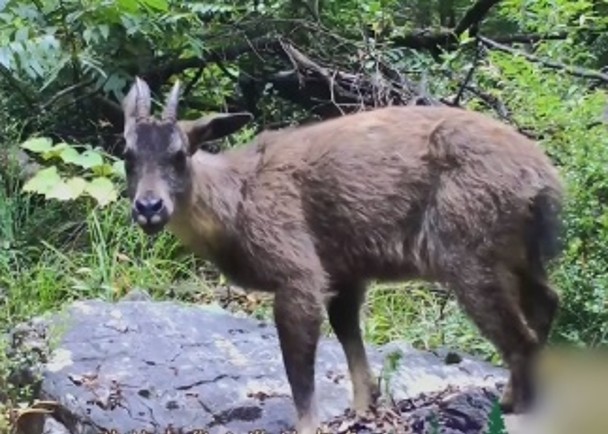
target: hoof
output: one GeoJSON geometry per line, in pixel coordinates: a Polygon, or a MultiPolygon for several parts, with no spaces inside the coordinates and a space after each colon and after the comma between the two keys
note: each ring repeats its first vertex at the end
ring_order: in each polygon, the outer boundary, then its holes
{"type": "Polygon", "coordinates": [[[320,433],[320,423],[316,416],[309,415],[300,419],[299,419],[296,425],[295,430],[297,434],[316,434],[320,433]]]}
{"type": "Polygon", "coordinates": [[[513,414],[514,414],[514,407],[512,402],[510,401],[505,402],[501,400],[499,403],[499,406],[501,411],[504,415],[513,414]]]}
{"type": "Polygon", "coordinates": [[[499,403],[500,408],[503,414],[507,415],[510,414],[516,415],[530,412],[532,405],[532,401],[527,399],[521,399],[516,401],[508,397],[503,397],[499,403]]]}
{"type": "Polygon", "coordinates": [[[366,412],[372,411],[376,408],[381,395],[380,389],[375,381],[374,382],[372,378],[365,386],[361,388],[365,392],[357,394],[355,391],[353,406],[353,408],[358,415],[368,413],[366,412]]]}

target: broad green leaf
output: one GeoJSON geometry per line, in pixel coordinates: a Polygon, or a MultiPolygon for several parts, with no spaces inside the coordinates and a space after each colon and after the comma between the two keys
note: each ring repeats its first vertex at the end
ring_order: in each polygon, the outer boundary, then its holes
{"type": "Polygon", "coordinates": [[[36,138],[31,138],[26,141],[20,145],[22,148],[36,153],[42,153],[47,152],[52,149],[53,144],[49,138],[45,137],[34,137],[36,138]]]}
{"type": "Polygon", "coordinates": [[[76,160],[72,163],[89,170],[94,167],[103,165],[104,163],[101,154],[95,151],[91,150],[87,150],[78,156],[76,160]]]}
{"type": "Polygon", "coordinates": [[[63,142],[56,144],[53,146],[47,151],[43,153],[42,157],[46,160],[56,157],[58,157],[62,154],[63,150],[71,148],[69,144],[63,142]]]}
{"type": "Polygon", "coordinates": [[[46,199],[55,199],[61,201],[66,201],[71,200],[75,198],[72,191],[68,185],[64,180],[60,180],[59,182],[54,185],[54,187],[48,190],[45,195],[46,199]]]}
{"type": "Polygon", "coordinates": [[[86,192],[97,201],[100,206],[102,207],[116,200],[118,196],[116,189],[114,185],[110,179],[106,177],[98,177],[89,182],[85,189],[86,192]]]}
{"type": "Polygon", "coordinates": [[[59,183],[63,182],[59,174],[56,166],[50,166],[37,172],[34,176],[27,181],[22,188],[24,192],[31,192],[45,195],[59,183]]]}
{"type": "Polygon", "coordinates": [[[76,176],[67,180],[66,184],[70,189],[74,198],[80,197],[84,192],[88,184],[88,180],[87,182],[83,177],[76,176]]]}
{"type": "Polygon", "coordinates": [[[74,164],[78,165],[78,164],[80,158],[80,154],[75,148],[71,147],[66,147],[61,151],[60,155],[59,155],[63,162],[69,164],[74,164]]]}
{"type": "Polygon", "coordinates": [[[123,179],[126,178],[126,174],[124,162],[123,160],[118,160],[113,163],[112,168],[113,166],[113,173],[119,177],[123,179]]]}

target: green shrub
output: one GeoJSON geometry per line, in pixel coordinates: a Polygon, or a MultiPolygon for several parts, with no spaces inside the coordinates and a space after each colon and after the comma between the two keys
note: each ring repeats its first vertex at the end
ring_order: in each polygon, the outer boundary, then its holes
{"type": "Polygon", "coordinates": [[[540,143],[547,151],[559,167],[566,184],[567,198],[564,220],[565,226],[563,256],[552,266],[552,278],[561,295],[562,303],[560,314],[553,336],[554,340],[579,345],[608,345],[608,141],[607,126],[598,122],[606,104],[605,94],[599,90],[588,91],[585,83],[579,83],[562,74],[548,72],[524,61],[497,54],[492,56],[493,64],[501,69],[499,73],[502,78],[500,97],[505,99],[513,109],[514,116],[519,125],[542,136],[540,143]]]}

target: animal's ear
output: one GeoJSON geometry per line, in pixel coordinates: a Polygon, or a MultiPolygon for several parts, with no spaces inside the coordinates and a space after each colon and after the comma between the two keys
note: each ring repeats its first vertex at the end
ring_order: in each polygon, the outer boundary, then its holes
{"type": "Polygon", "coordinates": [[[122,106],[125,118],[124,127],[124,136],[126,137],[132,130],[137,121],[146,118],[150,115],[151,103],[150,89],[147,83],[138,77],[136,77],[135,81],[122,102],[122,106]]]}
{"type": "Polygon", "coordinates": [[[191,152],[195,152],[199,148],[202,143],[218,139],[229,135],[237,131],[253,119],[253,115],[248,112],[240,112],[236,113],[229,113],[208,115],[195,120],[184,120],[177,122],[188,138],[191,152]]]}

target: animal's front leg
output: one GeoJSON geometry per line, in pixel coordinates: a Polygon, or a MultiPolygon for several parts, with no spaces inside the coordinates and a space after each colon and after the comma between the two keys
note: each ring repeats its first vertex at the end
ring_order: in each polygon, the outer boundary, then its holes
{"type": "Polygon", "coordinates": [[[314,279],[295,283],[291,282],[290,286],[281,288],[275,296],[274,312],[285,369],[291,389],[298,419],[296,426],[297,434],[315,434],[319,426],[315,393],[315,367],[316,349],[320,334],[320,328],[322,320],[322,304],[320,300],[320,294],[321,288],[312,283],[314,279]]]}
{"type": "Polygon", "coordinates": [[[366,289],[364,284],[360,282],[342,282],[334,283],[332,288],[335,294],[328,304],[329,321],[335,333],[343,348],[347,361],[353,388],[354,400],[354,409],[360,414],[364,414],[378,399],[380,392],[376,381],[370,368],[363,341],[359,321],[359,311],[364,299],[366,289]]]}

